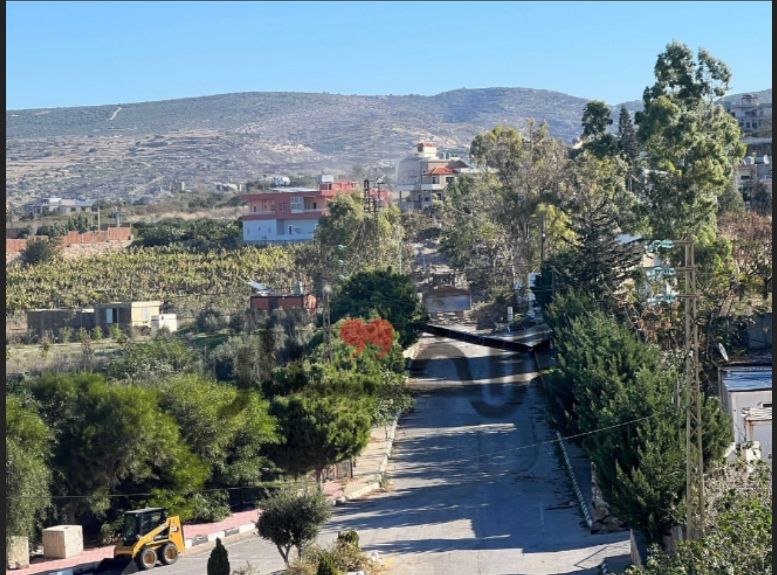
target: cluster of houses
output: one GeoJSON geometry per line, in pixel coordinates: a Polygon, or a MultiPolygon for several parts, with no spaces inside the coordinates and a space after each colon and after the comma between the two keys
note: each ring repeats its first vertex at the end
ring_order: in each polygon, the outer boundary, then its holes
{"type": "Polygon", "coordinates": [[[771,134],[772,112],[772,102],[762,102],[756,94],[744,94],[737,98],[723,102],[723,108],[737,120],[744,136],[743,141],[747,146],[746,156],[735,171],[735,178],[737,189],[743,194],[746,204],[750,201],[759,185],[770,197],[772,193],[772,139],[771,134]]]}
{"type": "Polygon", "coordinates": [[[243,238],[246,243],[260,245],[294,242],[303,242],[312,240],[319,221],[327,212],[328,202],[339,194],[359,192],[363,195],[365,208],[380,210],[395,202],[403,212],[431,210],[435,199],[443,201],[447,187],[461,175],[477,171],[470,165],[466,149],[439,149],[433,142],[420,142],[408,156],[399,161],[396,170],[396,185],[394,193],[384,189],[380,180],[373,183],[366,179],[362,185],[352,181],[336,181],[332,175],[320,175],[317,188],[287,186],[289,178],[273,177],[274,187],[241,196],[247,205],[247,212],[241,218],[243,225],[243,238]]]}

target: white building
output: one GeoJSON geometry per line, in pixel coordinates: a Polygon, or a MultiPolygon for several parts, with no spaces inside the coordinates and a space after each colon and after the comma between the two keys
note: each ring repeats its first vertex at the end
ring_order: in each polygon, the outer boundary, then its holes
{"type": "Polygon", "coordinates": [[[396,170],[396,191],[399,195],[399,203],[401,211],[417,211],[431,208],[435,199],[443,200],[446,187],[463,173],[471,173],[476,171],[460,155],[459,149],[438,150],[436,144],[429,142],[419,142],[412,153],[398,162],[396,170]]]}
{"type": "Polygon", "coordinates": [[[761,455],[764,460],[772,461],[772,366],[729,365],[719,369],[719,378],[720,394],[723,410],[731,417],[735,444],[740,445],[755,441],[760,443],[761,455]]]}

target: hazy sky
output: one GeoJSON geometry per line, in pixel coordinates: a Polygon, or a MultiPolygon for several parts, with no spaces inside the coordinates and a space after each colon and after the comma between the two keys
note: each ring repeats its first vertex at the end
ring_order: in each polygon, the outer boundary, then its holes
{"type": "Polygon", "coordinates": [[[11,2],[6,2],[6,109],[125,103],[247,91],[298,91],[352,94],[433,94],[457,88],[520,87],[556,90],[580,97],[602,99],[611,104],[640,98],[644,87],[652,82],[655,59],[668,42],[677,39],[695,50],[703,46],[733,69],[733,92],[762,90],[771,86],[771,2],[270,2],[11,2]]]}

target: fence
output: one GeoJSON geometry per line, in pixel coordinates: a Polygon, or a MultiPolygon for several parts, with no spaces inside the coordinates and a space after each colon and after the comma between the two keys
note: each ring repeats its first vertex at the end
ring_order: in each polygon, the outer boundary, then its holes
{"type": "MultiPolygon", "coordinates": [[[[97,244],[115,241],[130,241],[132,238],[131,226],[125,226],[123,227],[109,227],[108,229],[95,232],[86,232],[80,233],[76,231],[71,231],[59,238],[59,244],[63,247],[68,247],[72,245],[97,244]]],[[[21,239],[6,239],[6,253],[17,253],[22,251],[26,248],[29,241],[34,240],[44,240],[49,238],[46,236],[33,236],[33,237],[21,239]]]]}

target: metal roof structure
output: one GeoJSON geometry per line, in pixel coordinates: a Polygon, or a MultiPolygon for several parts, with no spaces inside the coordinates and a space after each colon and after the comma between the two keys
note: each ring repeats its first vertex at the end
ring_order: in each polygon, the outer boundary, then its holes
{"type": "Polygon", "coordinates": [[[721,372],[722,384],[725,389],[731,392],[764,391],[763,390],[772,390],[772,366],[729,366],[721,368],[721,372]]]}

